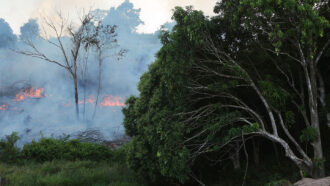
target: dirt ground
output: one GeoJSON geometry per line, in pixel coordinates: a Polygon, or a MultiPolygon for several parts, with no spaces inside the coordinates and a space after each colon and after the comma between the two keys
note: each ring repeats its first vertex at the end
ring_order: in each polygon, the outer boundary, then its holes
{"type": "Polygon", "coordinates": [[[317,179],[305,178],[295,183],[294,186],[330,186],[330,177],[324,177],[326,178],[317,179]]]}

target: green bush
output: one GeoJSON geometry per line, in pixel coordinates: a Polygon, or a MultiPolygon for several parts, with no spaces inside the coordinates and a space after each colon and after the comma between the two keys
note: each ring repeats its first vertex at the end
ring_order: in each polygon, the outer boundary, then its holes
{"type": "Polygon", "coordinates": [[[16,144],[19,139],[19,137],[17,133],[15,132],[14,131],[11,135],[7,136],[3,139],[0,140],[0,161],[3,162],[9,163],[13,163],[17,161],[20,155],[20,151],[19,148],[16,147],[16,144]]]}
{"type": "Polygon", "coordinates": [[[30,144],[24,145],[22,152],[22,157],[28,160],[34,160],[40,162],[56,160],[70,160],[68,161],[77,160],[89,160],[98,161],[111,160],[112,154],[112,150],[105,146],[100,144],[94,144],[82,142],[78,140],[69,140],[46,138],[42,138],[39,142],[34,141],[30,144]]]}

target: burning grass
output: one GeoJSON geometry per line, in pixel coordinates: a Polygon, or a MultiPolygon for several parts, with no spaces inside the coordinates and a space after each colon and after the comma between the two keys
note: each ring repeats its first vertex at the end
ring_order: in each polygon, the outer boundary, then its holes
{"type": "Polygon", "coordinates": [[[8,105],[4,104],[2,105],[0,105],[0,111],[8,110],[8,105]]]}
{"type": "Polygon", "coordinates": [[[15,99],[14,97],[14,102],[19,102],[24,100],[28,98],[40,98],[44,97],[44,93],[43,95],[44,89],[42,88],[32,88],[28,89],[25,89],[22,93],[16,94],[15,99]]]}

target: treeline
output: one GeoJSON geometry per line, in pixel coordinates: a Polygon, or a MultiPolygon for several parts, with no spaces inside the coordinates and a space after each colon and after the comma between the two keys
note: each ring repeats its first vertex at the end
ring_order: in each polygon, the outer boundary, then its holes
{"type": "Polygon", "coordinates": [[[141,95],[130,97],[126,102],[127,107],[123,108],[125,132],[133,138],[128,148],[128,165],[152,184],[165,183],[206,184],[215,183],[225,185],[260,185],[282,179],[294,181],[305,176],[316,178],[329,175],[330,167],[329,135],[330,131],[330,83],[328,79],[330,71],[330,10],[328,1],[310,0],[223,0],[215,5],[214,11],[217,15],[213,17],[205,17],[201,11],[193,10],[190,6],[185,9],[177,7],[174,12],[173,17],[177,24],[171,31],[163,30],[160,37],[163,46],[157,54],[157,59],[142,77],[138,86],[141,95]]]}

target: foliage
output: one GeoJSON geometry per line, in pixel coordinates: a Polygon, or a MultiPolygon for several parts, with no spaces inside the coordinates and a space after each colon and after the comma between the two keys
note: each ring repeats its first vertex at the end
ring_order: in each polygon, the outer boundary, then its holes
{"type": "Polygon", "coordinates": [[[269,81],[259,81],[260,87],[263,92],[262,92],[267,99],[269,100],[273,107],[279,108],[283,108],[285,105],[289,95],[285,92],[279,88],[275,86],[273,82],[269,81]]]}
{"type": "MultiPolygon", "coordinates": [[[[224,168],[226,164],[223,159],[230,159],[233,152],[232,142],[242,143],[242,135],[249,139],[257,135],[267,138],[258,141],[270,140],[284,148],[286,153],[280,152],[291,159],[298,167],[311,166],[316,169],[317,162],[310,161],[317,156],[322,157],[322,153],[312,156],[307,147],[313,142],[312,148],[322,148],[317,108],[318,96],[318,85],[322,79],[320,71],[325,74],[326,68],[319,70],[314,61],[316,55],[329,38],[330,28],[327,3],[317,1],[245,0],[224,0],[217,3],[215,10],[218,15],[209,19],[200,12],[194,11],[191,7],[174,9],[173,18],[177,24],[172,31],[162,30],[160,38],[163,46],[157,54],[157,58],[140,80],[138,87],[141,95],[129,98],[123,112],[125,116],[124,123],[127,133],[134,138],[128,148],[128,164],[137,172],[152,182],[189,182],[196,173],[198,178],[204,178],[197,173],[203,161],[205,167],[219,163],[219,169],[224,168]],[[311,79],[315,82],[308,85],[311,79]],[[306,145],[305,150],[301,145],[306,145]]],[[[272,150],[261,149],[255,152],[264,156],[275,157],[272,150]]],[[[307,173],[316,177],[322,175],[322,167],[317,171],[307,173]]],[[[247,141],[248,152],[255,151],[247,141]]],[[[282,180],[281,175],[271,180],[282,180]]],[[[323,116],[324,120],[327,111],[325,108],[323,116]]],[[[244,155],[239,148],[239,155],[244,155]]],[[[323,56],[321,60],[327,61],[323,56]]]]}
{"type": "Polygon", "coordinates": [[[303,130],[301,135],[300,137],[300,141],[302,142],[309,143],[307,142],[312,142],[316,140],[318,136],[317,131],[317,129],[313,127],[307,127],[307,128],[303,130]]]}
{"type": "Polygon", "coordinates": [[[0,161],[10,163],[12,163],[16,162],[20,155],[19,152],[20,152],[19,148],[16,147],[16,143],[19,139],[18,133],[14,132],[12,134],[5,137],[5,139],[2,139],[0,142],[0,161]]]}
{"type": "Polygon", "coordinates": [[[142,76],[138,88],[141,93],[139,97],[131,97],[126,101],[127,107],[122,110],[125,116],[124,123],[127,133],[133,137],[128,152],[128,161],[130,166],[148,180],[152,182],[161,182],[166,177],[167,181],[176,180],[183,182],[188,179],[188,175],[190,170],[190,153],[188,148],[182,143],[184,134],[186,133],[184,126],[179,122],[180,116],[176,114],[182,111],[186,107],[188,95],[187,97],[186,77],[191,76],[192,62],[203,42],[203,38],[200,33],[204,30],[207,24],[202,13],[198,11],[193,11],[190,6],[185,10],[178,7],[174,11],[173,18],[177,23],[172,32],[164,31],[160,37],[164,47],[158,52],[156,62],[149,66],[149,71],[142,76]]]}
{"type": "Polygon", "coordinates": [[[103,161],[110,160],[112,156],[112,150],[105,146],[100,144],[94,144],[81,142],[78,140],[67,140],[63,139],[42,138],[39,142],[34,141],[30,144],[24,145],[22,152],[22,157],[29,160],[34,160],[40,162],[56,160],[84,160],[103,161]]]}

